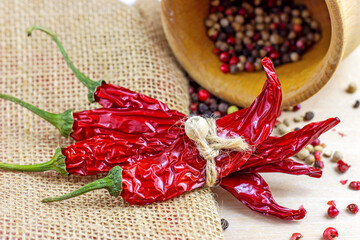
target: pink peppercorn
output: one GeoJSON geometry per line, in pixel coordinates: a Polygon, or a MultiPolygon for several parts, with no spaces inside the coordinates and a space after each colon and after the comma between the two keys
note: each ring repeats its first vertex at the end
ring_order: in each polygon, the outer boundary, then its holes
{"type": "Polygon", "coordinates": [[[293,24],[293,30],[298,33],[299,32],[303,31],[302,30],[302,26],[299,24],[293,24]]]}
{"type": "Polygon", "coordinates": [[[319,139],[315,139],[311,144],[311,145],[316,146],[320,145],[320,140],[319,139]]]}
{"type": "Polygon", "coordinates": [[[220,118],[221,116],[221,112],[217,111],[214,111],[216,112],[212,112],[214,113],[212,114],[214,118],[220,118]]]}
{"type": "Polygon", "coordinates": [[[304,236],[300,233],[293,233],[291,237],[291,240],[298,240],[302,238],[304,236]]]}
{"type": "Polygon", "coordinates": [[[326,240],[332,240],[336,237],[338,237],[338,233],[336,229],[331,227],[329,227],[325,229],[323,233],[323,239],[326,240]]]}
{"type": "Polygon", "coordinates": [[[322,156],[322,152],[318,151],[315,151],[314,155],[315,159],[316,160],[320,161],[322,156]]]}
{"type": "Polygon", "coordinates": [[[350,165],[346,163],[342,160],[339,160],[337,163],[337,167],[339,171],[343,173],[347,171],[350,167],[350,165]]]}
{"type": "Polygon", "coordinates": [[[235,40],[234,36],[230,35],[227,39],[227,41],[226,42],[231,45],[234,45],[235,44],[235,40]]]}
{"type": "Polygon", "coordinates": [[[302,105],[298,104],[294,106],[293,107],[293,111],[297,111],[302,107],[300,106],[302,105]]]}
{"type": "Polygon", "coordinates": [[[339,211],[335,206],[331,206],[329,207],[327,212],[328,216],[333,218],[337,216],[338,216],[339,212],[339,211]]]}
{"type": "Polygon", "coordinates": [[[225,64],[221,64],[220,69],[224,74],[225,72],[225,74],[229,72],[229,65],[224,63],[225,64]]]}
{"type": "Polygon", "coordinates": [[[315,160],[314,167],[319,169],[323,169],[324,167],[324,162],[320,160],[315,160]]]}
{"type": "Polygon", "coordinates": [[[328,205],[336,207],[336,204],[334,200],[331,200],[327,202],[328,205]]]}
{"type": "Polygon", "coordinates": [[[230,66],[231,65],[235,65],[239,62],[239,58],[235,56],[232,56],[229,61],[230,66]]]}
{"type": "Polygon", "coordinates": [[[208,91],[207,91],[203,89],[201,89],[198,93],[198,99],[203,102],[207,100],[209,98],[209,94],[208,91]]]}
{"type": "Polygon", "coordinates": [[[234,54],[234,50],[232,49],[231,48],[228,52],[229,55],[233,55],[234,54]]]}
{"type": "Polygon", "coordinates": [[[241,7],[238,11],[238,14],[243,16],[247,14],[247,13],[246,9],[242,8],[241,7]]]}
{"type": "Polygon", "coordinates": [[[215,48],[214,47],[213,52],[215,55],[220,55],[221,52],[219,48],[215,48]]]}
{"type": "Polygon", "coordinates": [[[250,50],[250,51],[254,49],[254,45],[252,44],[248,44],[247,43],[246,48],[250,50]]]}
{"type": "Polygon", "coordinates": [[[223,12],[224,10],[224,6],[220,5],[217,7],[217,9],[219,12],[223,12]]]}
{"type": "Polygon", "coordinates": [[[271,52],[269,56],[271,59],[275,59],[279,58],[280,54],[279,56],[279,52],[275,51],[271,52]]]}
{"type": "Polygon", "coordinates": [[[196,103],[191,103],[190,106],[190,111],[192,112],[196,112],[197,110],[198,104],[196,103]]]}
{"type": "Polygon", "coordinates": [[[231,8],[227,8],[225,11],[225,15],[232,15],[233,13],[233,12],[231,8]]]}
{"type": "Polygon", "coordinates": [[[261,38],[260,34],[256,33],[253,37],[253,41],[256,42],[261,38]]]}
{"type": "Polygon", "coordinates": [[[354,190],[360,190],[360,181],[352,181],[351,183],[350,181],[349,187],[354,190]]]}
{"type": "Polygon", "coordinates": [[[263,49],[269,53],[270,52],[274,51],[274,48],[271,46],[264,46],[263,49]]]}
{"type": "Polygon", "coordinates": [[[228,62],[229,60],[229,54],[226,52],[222,52],[219,56],[220,61],[224,62],[228,62]]]}
{"type": "Polygon", "coordinates": [[[346,184],[348,180],[347,179],[345,180],[340,180],[340,183],[344,185],[346,184]]]}
{"type": "Polygon", "coordinates": [[[249,62],[246,62],[244,66],[245,71],[250,72],[254,71],[254,67],[253,63],[249,62]]]}
{"type": "Polygon", "coordinates": [[[347,207],[347,208],[351,213],[356,214],[359,210],[358,206],[356,204],[352,203],[353,204],[349,204],[347,207]]]}

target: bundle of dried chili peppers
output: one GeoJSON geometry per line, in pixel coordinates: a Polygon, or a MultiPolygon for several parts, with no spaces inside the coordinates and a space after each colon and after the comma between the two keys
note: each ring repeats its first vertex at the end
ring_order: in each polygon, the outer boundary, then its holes
{"type": "MultiPolygon", "coordinates": [[[[157,100],[129,90],[100,81],[93,81],[80,72],[70,61],[64,49],[55,35],[46,29],[36,26],[29,29],[29,34],[35,29],[41,30],[51,36],[60,49],[67,63],[80,81],[89,88],[89,100],[99,102],[104,108],[73,113],[70,109],[59,115],[46,112],[16,98],[1,94],[0,98],[7,99],[22,105],[56,126],[64,136],[70,136],[78,141],[65,148],[58,148],[50,162],[26,166],[0,163],[0,169],[20,171],[42,171],[53,170],[63,174],[90,175],[109,171],[108,176],[90,183],[71,193],[59,197],[44,199],[43,202],[51,202],[71,198],[95,189],[106,188],[112,196],[122,195],[123,199],[132,204],[149,204],[156,201],[163,201],[205,185],[207,161],[200,155],[197,145],[186,135],[183,124],[189,118],[183,114],[170,109],[163,103],[157,100]]],[[[289,158],[294,155],[325,132],[339,123],[339,118],[334,118],[309,124],[303,128],[280,137],[269,136],[279,115],[282,96],[280,84],[272,64],[268,58],[264,58],[262,62],[267,78],[261,93],[249,107],[217,119],[217,135],[223,138],[231,138],[242,137],[250,147],[247,151],[221,151],[215,159],[218,184],[230,192],[252,210],[290,220],[303,218],[307,212],[303,207],[293,210],[278,205],[274,200],[267,184],[259,173],[264,172],[278,172],[315,177],[321,177],[322,171],[294,161],[289,158]]]]}

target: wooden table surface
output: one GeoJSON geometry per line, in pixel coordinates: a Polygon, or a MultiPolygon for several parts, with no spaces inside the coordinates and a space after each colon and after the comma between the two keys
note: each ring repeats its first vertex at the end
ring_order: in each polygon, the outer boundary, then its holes
{"type": "Polygon", "coordinates": [[[262,174],[269,185],[276,201],[281,205],[297,209],[300,205],[304,206],[308,213],[304,219],[299,221],[288,221],[269,216],[265,216],[250,210],[226,191],[218,187],[214,192],[215,197],[218,203],[220,217],[227,219],[230,227],[224,232],[224,239],[269,240],[289,240],[293,232],[299,232],[303,234],[305,240],[320,240],[325,229],[331,226],[338,230],[340,240],[355,240],[360,239],[360,212],[355,215],[351,214],[346,210],[346,206],[351,203],[357,203],[360,207],[360,191],[349,190],[348,185],[342,185],[339,181],[343,179],[354,180],[360,180],[360,108],[356,109],[352,107],[356,100],[360,100],[360,89],[351,94],[344,92],[350,82],[356,82],[360,88],[360,46],[341,63],[331,80],[314,96],[301,104],[301,109],[297,112],[284,112],[279,119],[290,118],[292,127],[303,126],[292,121],[294,117],[303,115],[307,111],[313,111],[315,115],[314,121],[324,120],[327,118],[337,116],[342,122],[336,127],[336,131],[331,130],[320,137],[321,142],[326,143],[328,149],[341,151],[344,155],[344,161],[352,165],[346,173],[341,174],[336,171],[336,164],[323,157],[325,165],[323,175],[319,180],[305,176],[297,176],[282,174],[262,174]],[[327,218],[328,200],[335,200],[340,213],[335,219],[327,218]],[[344,133],[343,138],[338,132],[344,133]]]}

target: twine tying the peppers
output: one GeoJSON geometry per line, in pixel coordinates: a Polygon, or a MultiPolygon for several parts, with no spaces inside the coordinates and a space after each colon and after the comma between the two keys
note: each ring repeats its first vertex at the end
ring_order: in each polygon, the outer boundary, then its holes
{"type": "Polygon", "coordinates": [[[196,143],[200,154],[207,161],[206,168],[206,184],[210,187],[214,186],[216,182],[217,178],[217,174],[215,159],[219,154],[221,149],[227,149],[237,151],[244,151],[248,150],[248,145],[245,140],[241,137],[233,138],[228,138],[228,139],[217,136],[216,124],[216,120],[213,118],[204,118],[199,116],[195,116],[188,119],[185,123],[185,132],[188,137],[196,143]]]}

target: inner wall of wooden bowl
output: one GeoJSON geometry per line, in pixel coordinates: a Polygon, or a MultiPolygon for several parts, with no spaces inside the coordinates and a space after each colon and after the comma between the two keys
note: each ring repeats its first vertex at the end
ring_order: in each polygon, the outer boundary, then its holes
{"type": "MultiPolygon", "coordinates": [[[[163,14],[167,15],[163,21],[170,45],[178,59],[187,72],[201,85],[217,96],[235,104],[242,106],[249,106],[251,103],[260,92],[266,78],[264,71],[250,73],[244,72],[235,75],[227,74],[223,74],[219,69],[221,63],[216,55],[212,53],[214,46],[214,42],[207,37],[204,21],[208,14],[209,8],[209,0],[184,0],[180,1],[174,0],[163,0],[163,14]]],[[[312,13],[312,17],[320,23],[322,30],[322,39],[310,49],[307,53],[302,56],[302,60],[297,62],[283,65],[275,68],[282,85],[283,95],[283,106],[294,104],[305,98],[300,96],[309,88],[315,85],[322,65],[330,43],[331,32],[330,17],[325,1],[301,0],[296,0],[297,3],[304,3],[312,13]]]]}

